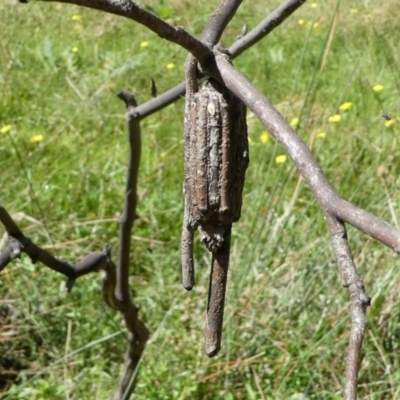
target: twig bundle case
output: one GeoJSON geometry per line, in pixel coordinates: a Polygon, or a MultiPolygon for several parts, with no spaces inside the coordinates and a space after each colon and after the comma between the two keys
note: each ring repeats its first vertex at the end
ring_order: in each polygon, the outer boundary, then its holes
{"type": "Polygon", "coordinates": [[[189,290],[194,286],[193,249],[193,232],[198,229],[202,240],[213,255],[206,324],[206,353],[211,356],[218,352],[220,345],[226,283],[229,261],[231,223],[238,221],[241,215],[242,197],[246,170],[249,163],[249,158],[246,116],[246,107],[226,88],[213,78],[209,78],[196,93],[188,91],[185,120],[185,214],[182,238],[182,251],[183,285],[189,290]]]}
{"type": "Polygon", "coordinates": [[[199,229],[203,241],[211,252],[215,251],[221,246],[221,237],[226,226],[238,221],[241,213],[242,197],[245,175],[249,160],[246,118],[246,107],[232,93],[218,82],[211,78],[205,82],[198,92],[194,94],[189,107],[190,128],[186,134],[185,175],[185,198],[188,205],[189,221],[189,226],[192,230],[199,229]]]}

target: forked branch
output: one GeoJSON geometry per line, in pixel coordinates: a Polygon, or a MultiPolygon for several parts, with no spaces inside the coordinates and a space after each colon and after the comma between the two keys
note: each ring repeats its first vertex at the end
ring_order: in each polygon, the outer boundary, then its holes
{"type": "Polygon", "coordinates": [[[102,294],[105,301],[110,307],[122,313],[128,332],[128,347],[125,357],[126,368],[117,391],[114,396],[114,400],[128,399],[134,390],[136,382],[137,371],[145,345],[149,337],[149,333],[145,325],[138,317],[138,308],[133,304],[130,294],[129,283],[130,247],[132,229],[136,213],[137,195],[137,180],[140,160],[141,144],[139,120],[135,116],[136,101],[132,95],[125,91],[121,91],[118,95],[126,104],[129,146],[130,150],[126,186],[126,194],[124,210],[120,219],[120,229],[118,265],[116,266],[112,260],[109,246],[105,246],[103,251],[90,253],[75,265],[56,258],[33,242],[23,234],[4,207],[0,206],[0,221],[4,226],[9,236],[9,243],[0,255],[0,271],[6,267],[11,261],[20,256],[22,252],[26,253],[34,263],[39,261],[55,271],[65,275],[68,279],[66,287],[69,292],[78,277],[91,272],[102,270],[104,274],[102,285],[102,294]]]}
{"type": "MultiPolygon", "coordinates": [[[[189,51],[196,55],[197,60],[202,60],[201,55],[199,58],[199,52],[206,51],[205,57],[211,56],[207,51],[198,44],[192,45],[198,49],[192,51],[184,45],[173,40],[173,36],[171,29],[182,29],[179,27],[173,27],[150,12],[140,7],[129,1],[133,8],[126,6],[127,0],[118,1],[114,0],[42,0],[48,2],[59,2],[80,5],[86,7],[104,11],[131,19],[141,23],[162,37],[181,45],[189,51]],[[163,25],[163,29],[159,29],[156,21],[161,21],[163,25]],[[152,29],[155,25],[157,29],[152,29]],[[168,30],[168,34],[164,33],[168,30]]],[[[233,59],[240,55],[246,50],[266,36],[297,10],[307,0],[285,0],[282,4],[275,9],[261,22],[256,27],[239,39],[228,49],[233,59]]],[[[219,7],[212,16],[200,39],[203,42],[212,47],[220,38],[227,24],[234,14],[242,2],[242,0],[223,0],[219,7]]],[[[184,81],[153,99],[138,106],[135,111],[138,118],[142,119],[156,112],[174,102],[185,94],[186,85],[184,81]]],[[[18,0],[22,3],[27,3],[27,1],[18,0]]]]}
{"type": "Polygon", "coordinates": [[[26,253],[30,258],[33,263],[40,262],[53,270],[66,276],[68,280],[66,286],[68,291],[71,290],[76,279],[81,276],[95,271],[104,270],[108,261],[108,248],[101,252],[96,252],[90,253],[79,262],[73,265],[63,260],[58,259],[26,237],[11,217],[4,207],[0,204],[0,221],[5,228],[8,235],[8,243],[6,247],[0,255],[0,271],[6,267],[13,260],[20,257],[22,253],[26,253]]]}
{"type": "MultiPolygon", "coordinates": [[[[253,29],[242,37],[234,42],[232,46],[228,49],[232,59],[234,59],[269,34],[284,21],[303,4],[307,0],[287,0],[275,9],[261,22],[253,29]]],[[[185,94],[186,84],[183,82],[170,89],[156,98],[139,105],[136,109],[138,116],[142,119],[167,106],[175,101],[185,94]]],[[[216,35],[212,39],[207,32],[210,27],[212,32],[220,32],[220,27],[217,31],[213,29],[213,25],[211,21],[202,33],[200,40],[211,45],[215,45],[219,39],[222,32],[218,36],[216,35]]],[[[225,14],[230,18],[230,13],[232,8],[228,8],[225,12],[221,4],[220,8],[213,16],[220,13],[225,14]]],[[[218,21],[221,27],[222,23],[218,21]]]]}

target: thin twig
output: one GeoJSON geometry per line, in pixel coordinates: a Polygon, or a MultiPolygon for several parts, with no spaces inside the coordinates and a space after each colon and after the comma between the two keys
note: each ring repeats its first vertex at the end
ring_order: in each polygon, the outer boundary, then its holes
{"type": "Polygon", "coordinates": [[[346,229],[343,222],[332,216],[326,213],[326,218],[332,239],[334,251],[335,251],[338,265],[342,275],[342,283],[344,287],[348,288],[350,295],[351,307],[351,329],[347,354],[346,362],[344,400],[357,400],[357,394],[358,375],[361,357],[361,349],[367,326],[366,310],[369,305],[371,300],[367,295],[362,281],[357,272],[351,252],[348,241],[346,229]]]}
{"type": "Polygon", "coordinates": [[[125,102],[127,109],[127,126],[129,146],[129,158],[127,172],[125,191],[125,203],[123,212],[120,218],[119,249],[117,275],[117,282],[116,297],[123,303],[130,301],[129,282],[130,249],[132,229],[136,213],[137,197],[137,181],[140,161],[141,149],[141,139],[140,124],[139,120],[133,117],[134,110],[137,104],[134,96],[126,91],[120,91],[117,96],[125,102]]]}
{"type": "Polygon", "coordinates": [[[27,237],[22,232],[14,221],[4,207],[0,205],[0,221],[4,226],[7,232],[9,239],[8,244],[0,255],[0,271],[6,267],[13,259],[20,257],[21,253],[26,253],[31,259],[32,263],[40,262],[55,271],[65,275],[68,279],[66,287],[70,291],[76,279],[81,276],[98,270],[104,269],[107,261],[107,255],[105,251],[91,252],[75,265],[69,263],[63,260],[57,258],[33,242],[27,237]]]}
{"type": "Polygon", "coordinates": [[[252,30],[234,43],[229,49],[230,52],[233,58],[238,56],[270,33],[274,29],[277,27],[291,15],[301,6],[307,1],[305,0],[286,0],[274,10],[252,30]]]}
{"type": "MultiPolygon", "coordinates": [[[[185,141],[185,152],[184,150],[185,158],[185,176],[184,191],[187,185],[192,185],[191,181],[193,174],[188,170],[191,166],[190,159],[190,133],[192,124],[195,124],[195,121],[191,121],[191,115],[190,110],[193,105],[192,103],[194,94],[198,91],[197,72],[197,63],[194,57],[190,53],[185,63],[186,93],[184,133],[185,141]]],[[[181,255],[182,285],[187,290],[192,290],[195,284],[195,274],[193,252],[194,229],[191,225],[189,214],[189,202],[192,202],[185,193],[184,215],[181,238],[181,255]]]]}
{"type": "Polygon", "coordinates": [[[185,200],[185,204],[183,224],[181,236],[181,257],[182,279],[182,286],[188,291],[192,290],[195,284],[195,273],[194,266],[193,249],[194,233],[190,226],[188,206],[187,202],[185,200]]]}
{"type": "Polygon", "coordinates": [[[212,49],[214,46],[220,39],[226,27],[235,14],[237,10],[241,4],[243,0],[222,0],[222,1],[217,9],[210,18],[208,22],[201,35],[200,40],[202,42],[212,49]]]}
{"type": "MultiPolygon", "coordinates": [[[[149,337],[149,332],[143,323],[138,317],[138,309],[132,302],[129,287],[130,253],[131,235],[136,213],[137,199],[137,182],[140,162],[141,148],[141,135],[139,118],[135,118],[135,108],[137,104],[133,95],[125,90],[118,92],[118,97],[124,101],[127,109],[126,115],[129,146],[129,157],[125,191],[125,203],[123,212],[120,218],[119,249],[118,264],[115,277],[115,298],[111,295],[110,297],[124,317],[125,323],[129,333],[128,338],[128,349],[125,358],[125,370],[117,391],[114,395],[114,400],[129,399],[135,388],[137,373],[137,369],[146,343],[149,337]]],[[[110,275],[109,279],[114,281],[114,276],[110,275]]],[[[115,268],[108,272],[114,274],[115,268]]],[[[111,282],[110,287],[111,289],[114,282],[111,282]]]]}

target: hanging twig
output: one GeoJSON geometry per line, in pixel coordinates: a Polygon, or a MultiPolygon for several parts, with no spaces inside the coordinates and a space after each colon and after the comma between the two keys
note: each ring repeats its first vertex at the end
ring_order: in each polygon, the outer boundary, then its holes
{"type": "Polygon", "coordinates": [[[208,299],[205,329],[205,351],[208,356],[211,357],[215,356],[221,349],[221,343],[223,323],[226,289],[229,265],[231,233],[231,225],[224,231],[224,239],[220,248],[213,253],[210,277],[208,299]]]}

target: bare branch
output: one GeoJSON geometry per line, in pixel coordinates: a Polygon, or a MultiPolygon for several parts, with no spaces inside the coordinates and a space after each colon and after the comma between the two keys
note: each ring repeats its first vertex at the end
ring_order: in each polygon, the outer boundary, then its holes
{"type": "Polygon", "coordinates": [[[235,14],[242,2],[242,0],[222,0],[222,1],[217,9],[210,18],[199,40],[208,46],[208,47],[212,48],[220,39],[226,27],[235,14]]]}
{"type": "Polygon", "coordinates": [[[146,327],[138,317],[138,309],[132,302],[129,289],[129,277],[131,234],[136,214],[137,198],[137,183],[141,151],[141,138],[140,123],[135,113],[136,101],[133,95],[127,91],[123,90],[118,93],[118,97],[124,101],[127,108],[126,118],[129,143],[129,158],[125,191],[125,203],[123,212],[120,218],[118,267],[110,263],[103,284],[103,297],[109,305],[122,313],[129,333],[128,338],[128,348],[125,358],[126,367],[118,389],[114,396],[114,400],[129,399],[134,390],[136,383],[136,374],[145,345],[149,337],[149,333],[146,327]]]}
{"type": "MultiPolygon", "coordinates": [[[[232,19],[242,1],[243,0],[222,0],[222,1],[217,9],[210,18],[199,40],[206,46],[211,49],[217,44],[230,20],[232,19]]],[[[190,91],[192,95],[197,89],[196,75],[197,69],[197,61],[202,61],[196,56],[198,54],[190,53],[186,61],[185,71],[186,75],[186,91],[190,91]]]]}
{"type": "MultiPolygon", "coordinates": [[[[253,45],[266,36],[274,29],[278,26],[307,0],[287,0],[277,8],[252,30],[240,39],[235,42],[228,50],[231,54],[233,59],[241,54],[252,45],[253,45]]],[[[176,101],[179,98],[185,94],[185,82],[183,82],[178,85],[157,97],[157,98],[142,104],[136,108],[136,112],[141,119],[146,117],[176,101]]],[[[219,39],[211,40],[206,32],[206,28],[202,35],[201,40],[204,35],[204,41],[208,43],[212,42],[216,43],[219,39]]]]}
{"type": "Polygon", "coordinates": [[[135,388],[138,367],[147,341],[149,337],[149,332],[145,325],[139,318],[138,313],[139,309],[132,302],[130,298],[122,302],[115,297],[117,278],[116,267],[114,263],[109,262],[105,271],[102,290],[104,299],[109,306],[121,312],[123,315],[126,327],[128,331],[128,348],[125,355],[125,369],[118,388],[112,399],[115,400],[129,399],[135,388]]]}
{"type": "Polygon", "coordinates": [[[308,147],[267,99],[223,57],[216,56],[217,71],[215,73],[216,78],[222,80],[227,87],[254,112],[268,130],[285,150],[292,160],[307,183],[324,211],[350,224],[399,253],[400,253],[400,232],[388,223],[373,215],[342,199],[329,182],[308,147]]]}
{"type": "Polygon", "coordinates": [[[129,145],[129,158],[125,191],[125,203],[124,210],[120,218],[120,226],[119,241],[120,245],[119,252],[117,274],[117,287],[116,296],[122,303],[130,301],[129,286],[130,245],[131,241],[131,233],[136,213],[137,197],[137,181],[140,161],[141,147],[141,140],[140,123],[138,119],[134,117],[134,113],[136,102],[132,94],[122,90],[118,95],[119,98],[123,99],[127,107],[127,125],[129,145]]]}
{"type": "Polygon", "coordinates": [[[333,243],[333,247],[336,254],[338,265],[342,275],[343,286],[348,288],[350,293],[351,309],[351,329],[347,355],[346,363],[344,400],[357,400],[357,394],[358,373],[360,364],[362,345],[367,326],[366,310],[369,305],[371,300],[366,294],[363,283],[357,272],[348,242],[347,233],[343,222],[326,213],[326,217],[333,243]]]}
{"type": "Polygon", "coordinates": [[[185,95],[186,82],[181,82],[180,84],[169,90],[163,93],[156,98],[148,101],[138,106],[135,111],[140,119],[143,119],[147,117],[169,105],[173,103],[181,97],[185,95]]]}
{"type": "MultiPolygon", "coordinates": [[[[224,0],[217,11],[213,16],[208,27],[204,31],[204,40],[210,43],[210,48],[204,45],[185,31],[182,27],[170,25],[156,15],[128,0],[41,0],[45,2],[51,2],[55,1],[69,4],[73,4],[106,12],[131,19],[142,24],[157,34],[161,37],[178,44],[190,52],[196,55],[196,59],[202,64],[206,64],[207,60],[213,57],[211,49],[215,42],[219,40],[224,28],[239,6],[242,0],[238,0],[230,1],[224,0]]],[[[158,97],[138,107],[135,111],[137,116],[144,118],[174,102],[181,96],[185,94],[185,83],[181,83],[158,97]]]]}
{"type": "Polygon", "coordinates": [[[135,116],[136,101],[133,95],[126,91],[121,91],[118,95],[125,103],[127,107],[127,120],[130,150],[130,154],[127,177],[125,206],[120,221],[120,241],[118,269],[111,259],[111,249],[106,245],[103,251],[90,253],[75,265],[59,260],[46,251],[35,244],[23,234],[4,207],[0,206],[0,222],[4,225],[9,236],[9,243],[0,256],[0,271],[14,259],[20,256],[21,252],[27,253],[33,262],[39,261],[54,270],[67,276],[68,280],[66,285],[67,291],[71,290],[76,279],[80,276],[95,271],[104,270],[102,288],[103,298],[110,307],[119,311],[123,314],[126,326],[128,330],[128,349],[125,357],[126,368],[119,387],[114,396],[114,400],[120,400],[129,398],[135,387],[137,369],[146,343],[149,337],[149,333],[145,325],[138,317],[138,308],[132,302],[129,290],[129,266],[131,233],[135,217],[137,197],[137,181],[141,150],[140,127],[139,121],[135,116]]]}
{"type": "MultiPolygon", "coordinates": [[[[162,37],[180,45],[193,54],[200,64],[205,65],[212,55],[209,49],[201,41],[211,45],[215,44],[219,39],[225,27],[234,14],[241,3],[239,0],[229,2],[224,0],[218,9],[213,15],[199,40],[195,39],[180,27],[174,27],[155,15],[128,0],[41,0],[47,2],[54,1],[78,5],[111,13],[131,19],[144,25],[162,37]]],[[[252,45],[266,36],[306,1],[304,0],[287,0],[275,10],[255,28],[242,38],[237,41],[229,50],[233,59],[252,45]]],[[[172,103],[185,94],[185,83],[183,82],[159,96],[137,107],[135,112],[141,119],[148,116],[172,103]]]]}
{"type": "Polygon", "coordinates": [[[4,207],[0,205],[0,222],[4,225],[9,237],[9,242],[0,256],[0,271],[14,259],[19,257],[22,252],[26,253],[31,259],[32,263],[40,262],[55,271],[65,275],[68,279],[66,287],[68,291],[70,291],[76,279],[81,276],[104,268],[107,258],[106,251],[90,253],[75,265],[70,264],[67,262],[56,258],[48,252],[35,244],[27,237],[21,231],[4,207]]]}
{"type": "Polygon", "coordinates": [[[133,20],[145,26],[162,38],[177,44],[196,56],[200,63],[205,65],[213,56],[211,49],[204,45],[198,40],[185,31],[183,27],[177,26],[173,26],[151,12],[143,8],[129,0],[41,0],[45,2],[52,2],[56,1],[62,3],[73,4],[106,12],[133,20]]]}
{"type": "MultiPolygon", "coordinates": [[[[124,101],[125,104],[127,109],[137,107],[137,102],[133,94],[125,90],[121,90],[117,95],[117,97],[124,101]]],[[[137,133],[140,137],[140,130],[138,133],[134,132],[135,136],[137,133]]]]}
{"type": "Polygon", "coordinates": [[[229,52],[231,53],[233,58],[238,56],[253,45],[269,34],[274,29],[277,27],[302,5],[307,1],[305,0],[286,0],[279,6],[250,32],[239,39],[229,48],[229,52]]]}

